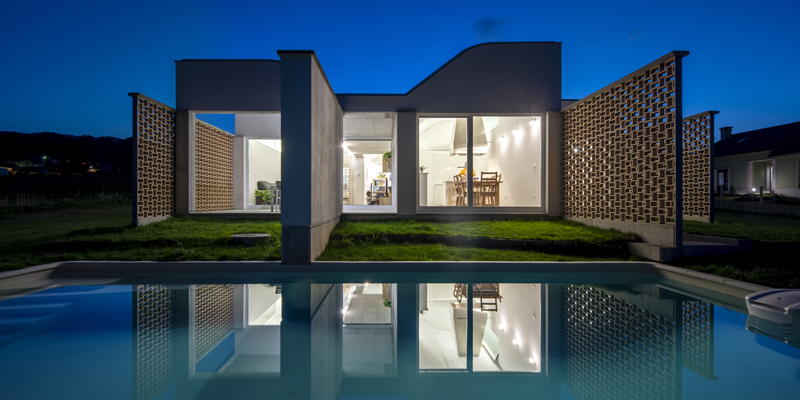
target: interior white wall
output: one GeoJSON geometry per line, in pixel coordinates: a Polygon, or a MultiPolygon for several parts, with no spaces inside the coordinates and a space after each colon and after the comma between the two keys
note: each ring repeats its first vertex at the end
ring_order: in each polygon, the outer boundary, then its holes
{"type": "Polygon", "coordinates": [[[500,284],[500,292],[503,301],[498,305],[498,312],[491,312],[485,328],[490,329],[499,337],[499,353],[498,362],[504,371],[511,371],[536,372],[541,371],[541,284],[500,284]],[[530,363],[529,358],[534,358],[535,366],[530,363]],[[502,331],[499,327],[500,323],[505,327],[502,331]],[[518,345],[513,344],[514,339],[518,340],[518,345]]]}
{"type": "Polygon", "coordinates": [[[280,126],[281,116],[278,112],[271,114],[235,114],[235,136],[246,136],[251,139],[281,139],[281,130],[280,126]]]}
{"type": "MultiPolygon", "coordinates": [[[[501,173],[503,182],[500,186],[500,206],[533,207],[540,207],[542,203],[542,193],[541,189],[542,179],[542,139],[541,118],[537,118],[533,127],[530,123],[532,117],[500,117],[496,128],[489,132],[488,151],[486,155],[473,157],[477,174],[481,171],[501,173]],[[513,135],[514,129],[520,129],[520,133],[513,135]],[[478,165],[486,165],[485,169],[478,169],[478,165]]],[[[496,125],[497,117],[489,117],[486,126],[496,125]]],[[[478,117],[474,124],[482,123],[482,118],[478,117]]]]}
{"type": "Polygon", "coordinates": [[[254,321],[260,316],[282,296],[275,293],[275,287],[273,286],[268,287],[262,284],[250,284],[248,288],[248,325],[254,321]]]}
{"type": "Polygon", "coordinates": [[[360,158],[354,158],[351,163],[351,167],[353,170],[354,198],[354,205],[366,205],[366,199],[365,176],[366,174],[364,166],[364,157],[360,158]]]}
{"type": "Polygon", "coordinates": [[[246,194],[248,199],[248,204],[255,205],[255,197],[254,193],[257,188],[257,181],[264,181],[275,182],[281,179],[281,152],[262,144],[255,140],[249,140],[248,173],[248,190],[246,194]]]}

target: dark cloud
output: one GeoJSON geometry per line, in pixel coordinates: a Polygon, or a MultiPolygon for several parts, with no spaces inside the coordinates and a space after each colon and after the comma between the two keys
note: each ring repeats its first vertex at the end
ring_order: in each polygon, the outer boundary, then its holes
{"type": "Polygon", "coordinates": [[[643,28],[640,28],[631,34],[627,37],[627,40],[633,40],[637,38],[640,34],[642,32],[643,28]]]}
{"type": "Polygon", "coordinates": [[[476,35],[479,39],[495,39],[500,36],[505,27],[507,19],[497,19],[486,17],[477,20],[474,28],[476,35]]]}

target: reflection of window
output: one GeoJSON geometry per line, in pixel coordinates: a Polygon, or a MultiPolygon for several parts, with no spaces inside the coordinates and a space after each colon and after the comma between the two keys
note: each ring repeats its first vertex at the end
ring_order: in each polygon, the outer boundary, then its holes
{"type": "Polygon", "coordinates": [[[723,191],[728,191],[729,189],[729,172],[728,168],[723,170],[718,170],[717,173],[717,191],[719,186],[723,186],[723,191]]]}

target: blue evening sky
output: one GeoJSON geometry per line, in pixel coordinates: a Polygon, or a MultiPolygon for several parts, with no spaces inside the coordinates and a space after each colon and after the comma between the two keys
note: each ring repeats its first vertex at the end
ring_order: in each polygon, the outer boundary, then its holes
{"type": "MultiPolygon", "coordinates": [[[[684,116],[707,110],[718,110],[717,127],[733,125],[734,133],[798,121],[800,117],[797,95],[800,91],[800,1],[579,1],[429,1],[375,2],[233,1],[31,1],[4,2],[0,14],[0,129],[25,132],[52,131],[69,134],[127,137],[131,134],[131,101],[126,93],[136,91],[174,106],[174,60],[186,58],[275,58],[278,49],[315,49],[335,92],[404,93],[466,47],[489,41],[562,41],[562,98],[581,98],[674,49],[691,51],[684,63],[684,116]]],[[[231,119],[220,118],[221,128],[232,129],[231,119]]]]}

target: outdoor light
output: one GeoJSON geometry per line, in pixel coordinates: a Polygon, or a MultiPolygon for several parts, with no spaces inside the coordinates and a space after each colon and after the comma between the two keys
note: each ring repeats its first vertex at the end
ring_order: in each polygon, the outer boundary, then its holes
{"type": "Polygon", "coordinates": [[[752,188],[752,191],[755,192],[756,192],[756,188],[752,188]]]}

